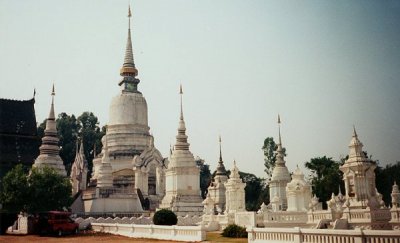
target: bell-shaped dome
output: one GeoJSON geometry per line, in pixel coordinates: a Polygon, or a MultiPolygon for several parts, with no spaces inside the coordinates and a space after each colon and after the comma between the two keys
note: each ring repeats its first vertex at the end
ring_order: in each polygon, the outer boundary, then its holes
{"type": "Polygon", "coordinates": [[[109,121],[109,125],[142,125],[146,127],[148,126],[148,120],[147,103],[145,99],[142,94],[138,93],[122,92],[121,94],[114,97],[110,105],[110,109],[109,114],[110,114],[109,121]]]}

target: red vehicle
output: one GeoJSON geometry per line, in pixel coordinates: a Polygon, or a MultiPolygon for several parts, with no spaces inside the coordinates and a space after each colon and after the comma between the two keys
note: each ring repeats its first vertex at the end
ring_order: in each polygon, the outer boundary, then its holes
{"type": "Polygon", "coordinates": [[[79,224],[74,221],[70,218],[71,214],[70,212],[56,211],[50,211],[48,212],[39,214],[39,217],[37,223],[38,229],[40,234],[52,233],[56,233],[59,237],[60,236],[67,233],[78,233],[79,229],[79,224]]]}

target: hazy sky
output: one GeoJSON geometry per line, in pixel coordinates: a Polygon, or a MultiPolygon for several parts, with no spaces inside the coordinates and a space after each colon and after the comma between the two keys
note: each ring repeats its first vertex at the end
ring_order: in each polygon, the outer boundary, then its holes
{"type": "MultiPolygon", "coordinates": [[[[224,162],[230,169],[235,158],[240,170],[265,177],[262,147],[264,138],[271,136],[277,138],[277,114],[281,113],[283,146],[287,148],[287,164],[290,170],[313,157],[326,155],[337,159],[347,154],[354,123],[364,145],[364,149],[382,164],[393,163],[400,158],[400,1],[260,1],[208,0],[194,1],[180,0],[132,1],[133,21],[133,47],[140,80],[139,89],[147,99],[151,131],[155,137],[155,144],[164,156],[168,156],[169,146],[175,142],[179,115],[179,84],[182,83],[184,91],[184,110],[191,151],[206,160],[214,171],[218,160],[218,135],[222,136],[224,162]]],[[[127,0],[121,1],[11,1],[0,0],[0,98],[29,99],[36,87],[36,116],[39,123],[48,115],[51,97],[50,93],[52,82],[56,85],[56,113],[65,112],[79,115],[85,111],[92,111],[99,118],[101,126],[107,124],[110,100],[119,93],[119,69],[122,65],[127,35],[127,0]]]]}

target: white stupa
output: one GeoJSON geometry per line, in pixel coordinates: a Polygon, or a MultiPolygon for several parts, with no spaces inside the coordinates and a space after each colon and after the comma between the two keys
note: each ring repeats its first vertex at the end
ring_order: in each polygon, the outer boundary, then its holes
{"type": "Polygon", "coordinates": [[[312,197],[311,189],[311,185],[305,180],[303,173],[298,166],[292,175],[292,180],[287,184],[286,189],[286,193],[288,205],[287,211],[301,211],[308,212],[310,202],[312,197]]]}
{"type": "Polygon", "coordinates": [[[89,188],[83,196],[86,212],[112,213],[116,212],[127,213],[141,212],[145,210],[155,210],[165,194],[165,187],[164,172],[166,168],[161,153],[154,147],[154,138],[150,133],[150,129],[148,125],[148,113],[146,100],[138,88],[140,81],[137,77],[138,71],[134,62],[131,34],[131,12],[129,7],[128,16],[128,35],[125,52],[124,62],[120,70],[121,80],[118,84],[121,88],[121,92],[112,99],[109,110],[109,120],[106,133],[102,140],[103,145],[106,149],[93,160],[93,172],[89,188]],[[98,194],[93,192],[94,188],[100,189],[98,194]]]}
{"type": "Polygon", "coordinates": [[[224,165],[222,157],[221,138],[219,136],[220,154],[217,169],[216,169],[214,178],[213,179],[208,188],[208,192],[207,197],[210,197],[215,204],[215,210],[219,213],[225,212],[226,197],[225,193],[226,189],[224,184],[227,182],[228,178],[227,172],[224,165]]]}
{"type": "Polygon", "coordinates": [[[281,135],[280,130],[280,124],[281,122],[279,114],[278,116],[279,136],[279,140],[276,157],[276,162],[274,167],[272,173],[271,179],[269,183],[269,192],[271,200],[271,203],[273,211],[285,211],[287,207],[286,186],[291,181],[291,177],[287,167],[286,166],[284,158],[284,151],[282,145],[281,135]]]}
{"type": "Polygon", "coordinates": [[[350,148],[349,157],[340,168],[343,173],[343,179],[345,183],[346,199],[345,207],[358,208],[364,208],[369,207],[373,209],[382,207],[383,202],[380,195],[378,195],[375,183],[375,173],[376,163],[367,157],[362,150],[363,145],[358,138],[355,128],[353,130],[353,135],[349,147],[350,148]]]}
{"type": "Polygon", "coordinates": [[[230,176],[227,182],[224,184],[226,189],[226,199],[225,214],[230,213],[242,212],[246,211],[245,204],[245,191],[244,189],[246,185],[241,179],[239,174],[239,170],[236,165],[236,161],[234,161],[233,167],[231,171],[230,176]]]}
{"type": "Polygon", "coordinates": [[[186,129],[183,115],[182,98],[182,86],[180,87],[181,103],[181,109],[177,136],[175,145],[169,160],[168,168],[166,172],[166,194],[162,201],[160,208],[166,208],[170,209],[178,215],[202,215],[203,209],[200,187],[200,174],[199,169],[197,166],[193,155],[189,149],[189,144],[187,140],[186,129]]]}
{"type": "Polygon", "coordinates": [[[39,149],[40,153],[32,166],[38,168],[48,167],[52,168],[61,175],[66,176],[67,174],[62,160],[59,154],[60,148],[58,145],[59,140],[57,132],[55,116],[54,107],[54,102],[55,90],[53,85],[52,91],[51,96],[52,94],[52,101],[49,116],[46,122],[46,128],[44,132],[44,136],[42,139],[42,144],[39,149]]]}

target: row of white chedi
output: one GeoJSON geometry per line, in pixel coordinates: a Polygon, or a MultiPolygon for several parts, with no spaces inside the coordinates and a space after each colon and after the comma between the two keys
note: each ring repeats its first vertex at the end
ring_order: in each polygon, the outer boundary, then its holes
{"type": "MultiPolygon", "coordinates": [[[[280,132],[279,128],[279,141],[277,151],[276,162],[269,185],[271,202],[269,208],[273,211],[306,211],[311,208],[316,208],[318,200],[315,195],[311,197],[311,185],[304,180],[304,175],[298,167],[294,172],[292,179],[285,164],[280,132]]],[[[374,170],[376,167],[375,163],[365,156],[362,150],[363,144],[359,141],[357,133],[354,128],[352,139],[349,146],[350,149],[349,158],[340,169],[344,174],[344,178],[346,189],[346,204],[352,203],[360,207],[367,203],[374,207],[383,207],[384,203],[381,196],[375,187],[375,175],[374,170]],[[357,170],[364,179],[362,181],[355,177],[357,170]]],[[[45,165],[52,167],[60,174],[66,176],[65,168],[59,154],[58,139],[54,111],[54,87],[53,85],[51,109],[46,124],[45,135],[42,140],[42,144],[40,148],[40,154],[36,160],[34,166],[38,167],[45,165]]],[[[226,196],[221,190],[226,186],[221,186],[228,181],[228,179],[220,153],[220,160],[216,172],[216,176],[211,184],[209,188],[209,195],[203,204],[208,205],[215,204],[215,209],[219,214],[223,211],[241,211],[245,210],[244,201],[244,193],[236,191],[232,193],[238,199],[231,201],[224,198],[229,195],[230,191],[226,191],[226,196]],[[229,201],[238,203],[230,210],[229,201]],[[228,206],[223,202],[227,202],[228,206]]],[[[244,189],[245,184],[241,181],[235,162],[230,181],[227,185],[238,185],[244,189]]],[[[397,185],[393,185],[393,191],[392,204],[397,205],[399,199],[397,185]]],[[[87,170],[87,164],[83,163],[85,159],[81,159],[78,166],[80,170],[87,170]]],[[[112,183],[112,175],[104,181],[108,184],[112,183]]],[[[108,159],[107,148],[103,156],[105,160],[108,159]]],[[[71,171],[71,178],[75,175],[76,171],[71,171]]],[[[82,154],[83,148],[81,145],[79,154],[82,154]]],[[[339,198],[343,196],[339,191],[339,198]]],[[[206,211],[212,210],[208,206],[206,211]]],[[[332,196],[331,203],[333,203],[334,197],[332,196]]],[[[263,204],[261,208],[267,208],[263,204]]],[[[110,163],[104,163],[110,165],[110,163]]]]}
{"type": "MultiPolygon", "coordinates": [[[[363,145],[358,138],[355,128],[354,127],[352,139],[349,146],[350,150],[349,157],[340,168],[343,173],[343,179],[345,182],[346,194],[342,195],[340,188],[337,197],[332,192],[332,197],[327,203],[331,210],[336,211],[342,210],[342,206],[349,208],[364,208],[368,207],[372,209],[380,208],[384,208],[385,204],[375,186],[375,175],[374,171],[376,167],[375,162],[366,157],[362,149],[363,145]]],[[[269,192],[271,200],[268,206],[263,203],[260,208],[259,212],[274,211],[272,212],[282,211],[303,212],[321,209],[321,204],[315,194],[312,196],[311,189],[311,185],[304,179],[304,175],[301,171],[298,166],[291,176],[285,164],[280,132],[279,128],[279,141],[277,151],[277,159],[269,185],[269,192]]],[[[209,193],[203,203],[206,214],[220,214],[230,212],[245,211],[244,201],[240,198],[245,194],[237,191],[244,191],[244,183],[237,182],[238,187],[235,193],[229,194],[228,189],[226,189],[228,177],[222,162],[221,149],[220,152],[220,160],[216,172],[216,176],[208,189],[209,193]],[[233,202],[240,203],[233,210],[228,206],[233,202]],[[224,196],[224,190],[228,192],[224,196]]],[[[391,202],[393,207],[400,207],[400,193],[396,182],[394,182],[391,202]]],[[[281,120],[278,116],[278,124],[281,120]]],[[[234,170],[237,169],[235,163],[234,170]]]]}

